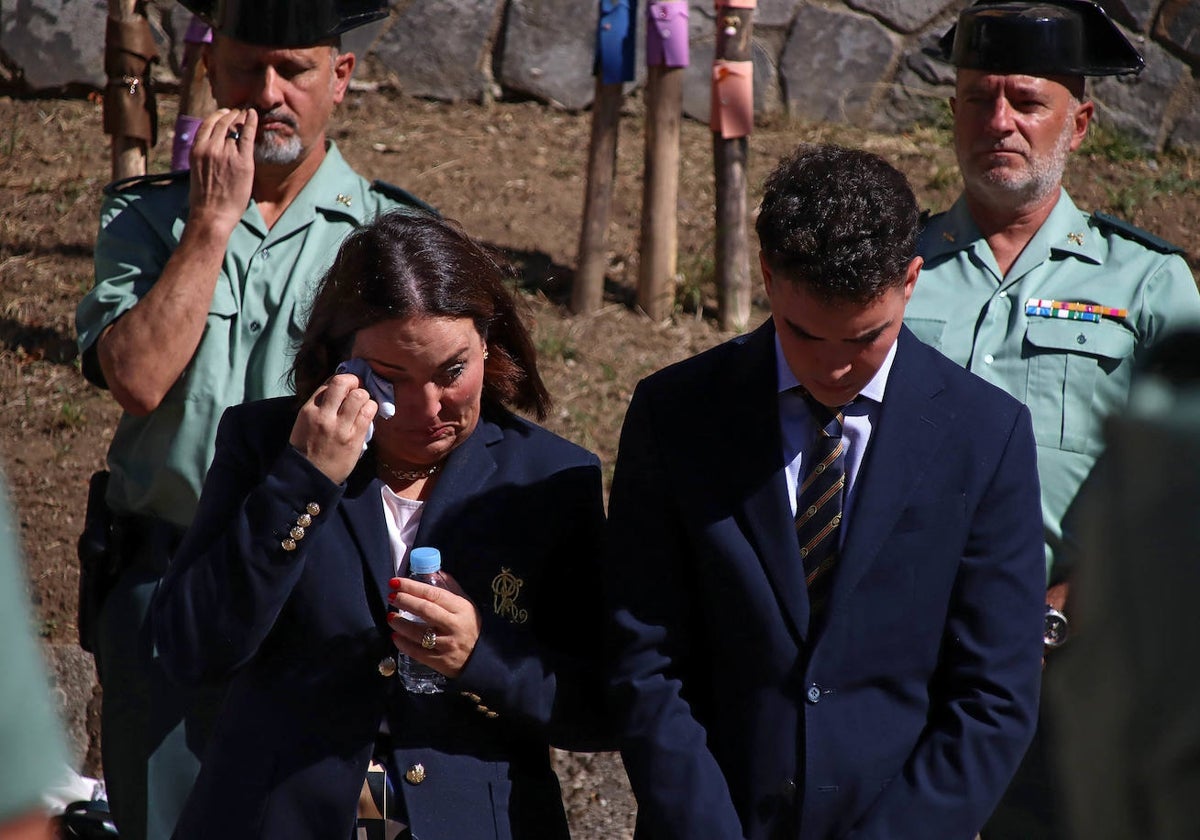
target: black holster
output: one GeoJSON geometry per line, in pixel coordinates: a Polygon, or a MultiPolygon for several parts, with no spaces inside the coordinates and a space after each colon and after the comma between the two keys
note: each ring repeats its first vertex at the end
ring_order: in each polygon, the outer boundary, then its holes
{"type": "Polygon", "coordinates": [[[105,499],[109,475],[108,471],[98,471],[91,476],[83,531],[79,538],[77,546],[80,569],[77,624],[80,646],[86,651],[96,653],[99,616],[105,599],[119,576],[121,563],[113,542],[113,517],[105,499]]]}

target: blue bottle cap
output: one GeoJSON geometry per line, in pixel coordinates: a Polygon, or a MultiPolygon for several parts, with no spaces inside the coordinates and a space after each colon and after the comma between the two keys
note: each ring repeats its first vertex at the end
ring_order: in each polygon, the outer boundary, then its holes
{"type": "Polygon", "coordinates": [[[412,574],[429,574],[439,571],[441,567],[441,555],[439,549],[432,547],[415,547],[410,554],[410,569],[412,574]]]}

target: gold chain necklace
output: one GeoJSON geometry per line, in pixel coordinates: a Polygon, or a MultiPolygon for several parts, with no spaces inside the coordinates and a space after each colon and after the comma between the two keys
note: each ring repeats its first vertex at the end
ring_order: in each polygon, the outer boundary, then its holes
{"type": "Polygon", "coordinates": [[[377,462],[380,467],[392,477],[400,481],[410,482],[428,478],[432,476],[441,470],[442,464],[435,464],[426,468],[411,470],[402,470],[391,467],[381,462],[377,462]]]}

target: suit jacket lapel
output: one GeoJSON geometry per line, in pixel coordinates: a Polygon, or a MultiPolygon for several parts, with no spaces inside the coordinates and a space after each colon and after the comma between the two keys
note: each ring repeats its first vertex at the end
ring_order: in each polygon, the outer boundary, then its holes
{"type": "Polygon", "coordinates": [[[926,362],[928,353],[935,352],[923,346],[905,327],[898,338],[900,343],[889,377],[876,428],[872,432],[867,453],[857,477],[856,501],[848,516],[848,527],[832,589],[831,602],[835,611],[844,603],[866,570],[875,560],[910,496],[935,456],[937,447],[953,419],[952,410],[934,399],[944,386],[941,378],[926,362]]]}
{"type": "Polygon", "coordinates": [[[498,468],[489,446],[503,439],[501,428],[490,421],[481,418],[474,432],[451,453],[424,509],[416,538],[416,544],[438,546],[446,541],[442,536],[445,517],[452,514],[459,505],[478,494],[489,481],[498,468]]]}
{"type": "MultiPolygon", "coordinates": [[[[367,577],[380,600],[370,606],[380,609],[379,616],[385,615],[389,581],[395,574],[389,537],[380,494],[380,482],[377,478],[374,457],[364,457],[348,481],[347,491],[341,503],[341,509],[346,525],[360,552],[367,577]]],[[[416,545],[436,544],[437,528],[446,511],[453,509],[455,502],[469,497],[478,491],[497,468],[487,445],[503,436],[493,423],[481,419],[476,429],[447,459],[445,467],[424,507],[416,537],[416,545]]]]}
{"type": "Polygon", "coordinates": [[[736,474],[726,484],[737,497],[737,518],[760,561],[796,637],[802,642],[807,638],[809,619],[809,602],[785,479],[779,418],[773,323],[769,320],[747,338],[742,353],[732,372],[736,392],[744,389],[745,400],[726,400],[727,440],[746,439],[752,442],[740,453],[734,453],[732,467],[736,474]]]}
{"type": "Polygon", "coordinates": [[[388,581],[395,575],[389,537],[380,493],[381,483],[376,477],[374,457],[363,457],[348,480],[346,493],[340,503],[340,510],[350,534],[360,553],[364,569],[364,578],[367,583],[369,605],[379,622],[385,621],[387,607],[388,581]]]}

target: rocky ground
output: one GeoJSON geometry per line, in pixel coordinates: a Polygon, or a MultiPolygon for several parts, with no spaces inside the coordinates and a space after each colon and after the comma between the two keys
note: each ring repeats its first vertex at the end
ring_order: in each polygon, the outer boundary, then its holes
{"type": "MultiPolygon", "coordinates": [[[[690,121],[683,125],[679,206],[679,287],[675,313],[664,322],[652,322],[629,305],[637,274],[641,194],[643,111],[639,98],[629,98],[623,114],[613,212],[608,234],[608,280],[605,306],[592,316],[572,317],[565,310],[579,238],[591,115],[566,113],[526,102],[483,105],[427,103],[381,87],[357,91],[337,116],[334,137],[359,172],[407,187],[484,240],[508,251],[524,268],[524,297],[555,404],[548,426],[599,453],[610,475],[621,418],[633,387],[641,376],[726,338],[714,324],[712,137],[707,127],[690,121]]],[[[53,661],[83,771],[94,776],[100,771],[95,733],[95,695],[89,657],[74,646],[77,575],[74,544],[82,523],[88,476],[99,467],[119,413],[110,397],[82,380],[74,343],[73,311],[77,300],[91,285],[91,254],[101,190],[111,170],[97,102],[0,98],[0,459],[19,518],[40,632],[53,661]]],[[[1143,156],[1114,134],[1099,132],[1074,161],[1067,185],[1079,205],[1121,215],[1200,256],[1200,155],[1143,156]]],[[[891,135],[776,120],[759,125],[750,140],[750,206],[754,207],[762,179],[773,163],[800,141],[831,141],[864,146],[885,156],[909,175],[923,202],[932,209],[948,206],[959,187],[944,125],[891,135]]],[[[615,757],[562,755],[563,789],[577,837],[596,840],[631,836],[635,808],[615,757]]],[[[152,153],[151,171],[165,169],[171,144],[168,135],[152,153]]],[[[159,101],[165,129],[174,120],[175,102],[168,96],[159,101]]]]}

